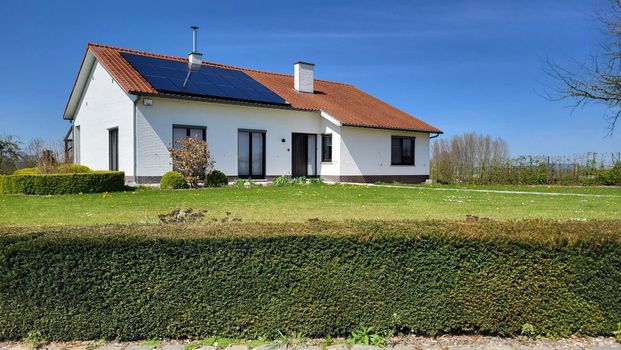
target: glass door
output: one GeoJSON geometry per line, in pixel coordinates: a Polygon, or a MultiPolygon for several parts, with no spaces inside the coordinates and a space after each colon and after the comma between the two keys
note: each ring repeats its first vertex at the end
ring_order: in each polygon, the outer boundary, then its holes
{"type": "Polygon", "coordinates": [[[238,177],[243,178],[261,179],[265,178],[265,131],[241,130],[238,133],[238,177]]]}

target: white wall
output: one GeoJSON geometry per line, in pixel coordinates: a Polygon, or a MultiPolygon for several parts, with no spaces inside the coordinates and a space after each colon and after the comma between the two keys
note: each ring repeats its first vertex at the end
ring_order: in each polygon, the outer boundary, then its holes
{"type": "MultiPolygon", "coordinates": [[[[153,98],[153,106],[143,106],[142,98],[138,103],[136,118],[137,132],[137,176],[160,176],[172,169],[168,148],[172,146],[172,124],[199,126],[207,127],[206,137],[210,152],[216,163],[215,168],[230,176],[236,176],[238,169],[238,155],[237,151],[238,129],[249,129],[266,130],[266,176],[291,175],[291,132],[320,134],[322,118],[318,112],[293,111],[274,108],[262,108],[229,104],[159,98],[153,98]]],[[[320,148],[319,137],[316,145],[320,148]]]]}
{"type": "Polygon", "coordinates": [[[341,127],[340,170],[342,176],[353,175],[429,175],[429,134],[394,130],[387,130],[366,128],[348,127],[341,127]],[[415,136],[415,166],[401,165],[391,165],[391,137],[392,136],[415,136]]]}
{"type": "Polygon", "coordinates": [[[75,115],[74,126],[80,126],[79,140],[75,140],[75,159],[79,159],[79,164],[85,165],[94,170],[109,170],[109,142],[108,129],[118,127],[119,133],[119,170],[124,171],[126,176],[133,176],[133,103],[131,99],[103,67],[96,61],[90,74],[87,84],[75,115]]]}

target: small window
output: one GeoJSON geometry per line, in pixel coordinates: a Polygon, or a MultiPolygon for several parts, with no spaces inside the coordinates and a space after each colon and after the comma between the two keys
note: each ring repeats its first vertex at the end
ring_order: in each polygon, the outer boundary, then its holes
{"type": "Polygon", "coordinates": [[[415,137],[392,136],[391,143],[391,165],[414,165],[414,144],[415,137]]]}
{"type": "Polygon", "coordinates": [[[118,158],[119,154],[118,143],[118,128],[113,128],[108,130],[109,132],[109,170],[115,171],[119,171],[119,165],[118,158]]]}
{"type": "Polygon", "coordinates": [[[322,137],[322,152],[321,161],[324,162],[331,162],[332,160],[332,135],[330,134],[323,134],[322,137]]]}
{"type": "Polygon", "coordinates": [[[206,128],[199,126],[187,126],[173,125],[173,147],[177,148],[181,146],[176,142],[184,138],[190,138],[197,137],[206,142],[206,128]]]}

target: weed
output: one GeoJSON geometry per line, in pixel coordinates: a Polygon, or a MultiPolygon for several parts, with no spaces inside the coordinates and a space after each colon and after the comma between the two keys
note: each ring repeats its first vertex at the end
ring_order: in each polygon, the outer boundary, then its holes
{"type": "Polygon", "coordinates": [[[323,179],[316,177],[317,178],[313,178],[309,179],[309,183],[312,185],[319,185],[323,184],[323,179]]]}
{"type": "Polygon", "coordinates": [[[284,176],[280,176],[272,180],[272,185],[280,187],[289,185],[290,183],[288,178],[284,176]]]}
{"type": "Polygon", "coordinates": [[[86,346],[86,350],[93,350],[101,347],[107,342],[106,339],[102,339],[99,339],[91,343],[86,346]]]}
{"type": "Polygon", "coordinates": [[[159,346],[161,342],[162,341],[155,339],[148,339],[150,340],[146,340],[141,343],[142,346],[150,346],[154,347],[154,348],[159,346]]]}
{"type": "Polygon", "coordinates": [[[37,330],[29,331],[26,338],[24,338],[24,342],[28,343],[34,349],[38,349],[44,345],[47,344],[47,340],[42,337],[41,332],[37,330]]]}
{"type": "Polygon", "coordinates": [[[191,342],[184,345],[184,350],[194,350],[202,346],[200,345],[202,344],[195,342],[191,342]]]}
{"type": "Polygon", "coordinates": [[[303,185],[307,184],[307,178],[303,176],[301,177],[297,177],[292,179],[291,182],[292,185],[303,185]]]}
{"type": "Polygon", "coordinates": [[[533,337],[535,334],[535,329],[533,325],[529,323],[526,323],[522,325],[520,334],[523,336],[529,337],[533,337]]]}
{"type": "Polygon", "coordinates": [[[269,343],[269,339],[268,338],[264,336],[261,336],[253,340],[246,341],[245,344],[246,345],[251,348],[254,348],[260,345],[264,344],[269,343]]]}
{"type": "Polygon", "coordinates": [[[617,341],[621,343],[621,322],[620,322],[618,323],[617,324],[617,330],[612,333],[616,336],[617,341]]]}
{"type": "Polygon", "coordinates": [[[223,349],[231,345],[239,344],[243,342],[239,339],[235,338],[220,338],[218,337],[216,341],[213,345],[220,349],[223,349]]]}
{"type": "Polygon", "coordinates": [[[217,337],[213,336],[206,338],[200,341],[200,344],[204,346],[214,346],[214,345],[217,341],[218,340],[217,337]]]}
{"type": "Polygon", "coordinates": [[[363,325],[361,325],[352,332],[352,341],[356,344],[366,345],[381,346],[379,347],[385,346],[386,342],[385,335],[377,330],[376,327],[371,326],[367,327],[363,325]]]}

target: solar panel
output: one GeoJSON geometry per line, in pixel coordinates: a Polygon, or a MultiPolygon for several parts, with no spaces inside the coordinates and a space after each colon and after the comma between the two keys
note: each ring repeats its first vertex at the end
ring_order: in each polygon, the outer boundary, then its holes
{"type": "Polygon", "coordinates": [[[184,88],[184,82],[188,73],[187,62],[178,61],[126,53],[121,53],[124,59],[132,65],[149,83],[157,92],[168,92],[191,95],[204,96],[236,100],[285,105],[286,101],[278,95],[243,72],[238,70],[215,67],[203,65],[199,71],[191,73],[187,83],[184,88]]]}

